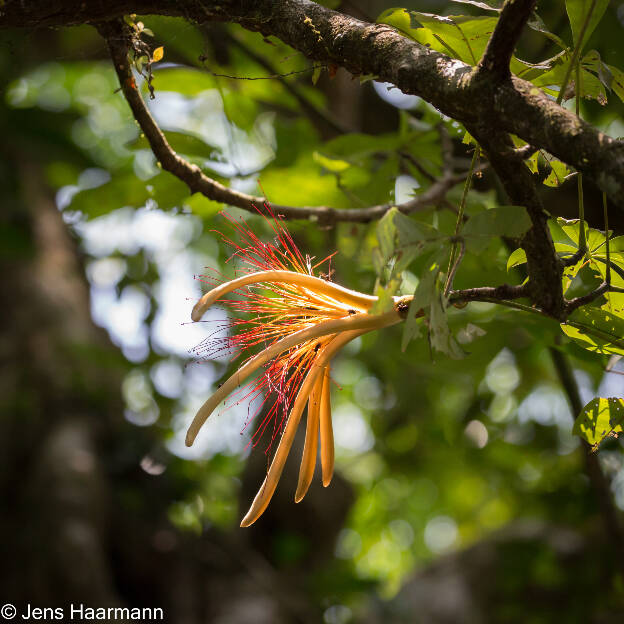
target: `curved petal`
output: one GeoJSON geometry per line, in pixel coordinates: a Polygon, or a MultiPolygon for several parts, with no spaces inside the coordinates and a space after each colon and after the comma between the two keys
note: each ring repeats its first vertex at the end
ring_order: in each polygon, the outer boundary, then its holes
{"type": "Polygon", "coordinates": [[[308,490],[313,478],[317,456],[319,429],[319,418],[320,402],[324,376],[322,372],[317,378],[308,401],[308,409],[306,429],[306,434],[297,488],[295,495],[295,502],[298,503],[303,499],[308,490]]]}
{"type": "Polygon", "coordinates": [[[284,338],[258,354],[248,361],[239,369],[205,402],[196,415],[188,429],[186,437],[186,445],[191,446],[203,424],[220,403],[247,378],[263,365],[281,353],[303,342],[335,333],[354,330],[363,330],[368,331],[397,323],[401,320],[400,315],[393,310],[381,315],[358,314],[343,318],[320,323],[294,333],[284,338]]]}
{"type": "Polygon", "coordinates": [[[368,311],[377,300],[377,297],[366,295],[307,274],[284,270],[276,270],[272,271],[262,271],[254,272],[226,282],[214,288],[202,296],[193,308],[191,316],[193,321],[199,321],[207,309],[224,295],[241,287],[262,282],[287,283],[305,287],[316,293],[326,295],[353,307],[359,311],[368,311]]]}
{"type": "Polygon", "coordinates": [[[330,376],[330,368],[328,365],[324,372],[319,414],[320,428],[321,452],[322,480],[324,487],[327,487],[331,482],[333,476],[334,466],[334,442],[332,421],[331,417],[330,376]]]}
{"type": "Polygon", "coordinates": [[[368,330],[355,330],[341,333],[332,340],[319,355],[298,393],[276,452],[263,483],[258,492],[248,512],[241,522],[241,527],[248,527],[257,520],[267,507],[274,493],[293,442],[305,404],[316,381],[326,365],[337,351],[353,339],[367,331],[368,330]]]}

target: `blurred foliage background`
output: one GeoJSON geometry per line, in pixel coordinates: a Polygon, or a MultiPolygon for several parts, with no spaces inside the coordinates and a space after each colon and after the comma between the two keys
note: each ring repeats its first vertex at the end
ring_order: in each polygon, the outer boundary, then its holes
{"type": "MultiPolygon", "coordinates": [[[[212,311],[207,323],[189,324],[191,307],[201,291],[205,266],[233,276],[230,253],[214,230],[230,233],[220,205],[189,193],[184,185],[160,169],[121,96],[104,44],[93,27],[2,33],[0,121],[3,299],[2,452],[2,586],[11,602],[63,606],[69,599],[97,605],[163,606],[170,622],[586,622],[620,622],[624,611],[624,580],[572,429],[573,417],[548,350],[554,345],[569,357],[583,398],[589,400],[599,391],[622,397],[621,376],[605,373],[606,360],[561,337],[556,323],[485,303],[450,312],[451,325],[469,356],[459,362],[431,352],[425,337],[401,350],[401,329],[391,328],[352,343],[333,366],[333,398],[338,477],[326,491],[317,479],[304,502],[293,504],[298,459],[295,451],[268,512],[249,530],[237,526],[267,468],[264,442],[249,452],[248,406],[238,404],[211,419],[193,448],[184,447],[184,431],[195,412],[232,366],[227,357],[197,362],[193,349],[224,319],[224,311],[212,311]]],[[[421,100],[339,71],[332,79],[325,70],[313,85],[311,63],[284,44],[227,24],[196,26],[179,19],[141,18],[165,53],[154,69],[152,111],[174,148],[219,180],[250,193],[262,192],[271,203],[353,207],[406,200],[442,171],[438,124],[443,122],[454,139],[457,169],[467,169],[470,157],[461,128],[421,100]]],[[[335,281],[367,293],[375,286],[375,225],[289,223],[300,250],[319,259],[337,250],[331,262],[335,281]]],[[[505,268],[509,251],[500,241],[477,254],[467,254],[456,280],[458,288],[523,279],[505,268]]],[[[590,43],[608,64],[623,63],[624,4],[613,1],[590,43]]],[[[617,509],[624,509],[624,467],[621,442],[611,441],[598,454],[617,509]]],[[[624,135],[623,103],[613,96],[607,105],[583,101],[583,116],[614,137],[624,135]]],[[[502,201],[496,180],[486,171],[468,197],[470,215],[502,201]]],[[[541,190],[550,209],[562,217],[576,214],[575,182],[541,190]]],[[[555,53],[554,43],[530,30],[522,40],[517,56],[535,63],[555,53]]],[[[540,15],[552,31],[571,40],[562,1],[540,2],[540,15]]],[[[391,2],[340,3],[342,11],[373,21],[391,2]]],[[[429,1],[405,6],[442,14],[479,13],[478,7],[429,1]]],[[[452,230],[455,214],[441,206],[417,217],[452,230]]],[[[589,185],[586,202],[590,222],[601,228],[600,194],[589,185]]],[[[263,220],[233,208],[226,210],[266,238],[271,234],[263,220]]],[[[423,267],[416,263],[403,274],[403,292],[412,293],[423,267]]],[[[457,206],[461,184],[446,197],[457,206]]]]}

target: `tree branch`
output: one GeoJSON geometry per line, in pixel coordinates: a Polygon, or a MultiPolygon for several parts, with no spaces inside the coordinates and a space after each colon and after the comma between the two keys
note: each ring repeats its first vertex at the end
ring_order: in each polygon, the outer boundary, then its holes
{"type": "Polygon", "coordinates": [[[498,22],[489,41],[483,56],[478,65],[478,74],[488,74],[497,83],[511,78],[510,62],[518,40],[527,21],[536,3],[536,0],[506,0],[501,12],[498,22]]]}
{"type": "MultiPolygon", "coordinates": [[[[173,150],[148,109],[137,87],[131,68],[128,54],[132,47],[132,33],[124,22],[117,20],[98,24],[98,30],[106,40],[123,93],[154,154],[164,169],[176,176],[187,185],[192,193],[199,192],[209,199],[253,212],[264,202],[263,198],[246,194],[227,187],[205,175],[198,166],[188,162],[173,150]]],[[[272,204],[274,212],[286,218],[297,219],[315,219],[324,224],[329,224],[341,221],[365,223],[381,218],[394,205],[389,203],[357,209],[339,209],[325,206],[311,207],[297,207],[272,204]]],[[[408,214],[427,209],[441,201],[452,187],[465,179],[465,174],[454,174],[452,170],[452,143],[446,132],[441,129],[444,164],[442,176],[425,191],[413,199],[397,206],[401,212],[408,214]]]]}
{"type": "Polygon", "coordinates": [[[529,282],[530,298],[554,318],[562,319],[566,306],[562,289],[562,280],[563,266],[556,253],[547,222],[547,215],[544,210],[529,169],[518,162],[513,149],[513,143],[508,135],[489,132],[487,127],[468,128],[472,135],[477,139],[487,155],[491,165],[497,174],[512,204],[526,207],[533,226],[523,237],[521,245],[526,251],[529,282]]]}
{"type": "Polygon", "coordinates": [[[275,36],[313,60],[342,66],[355,75],[368,74],[395,85],[406,93],[421,96],[446,115],[467,124],[487,122],[492,133],[503,132],[513,133],[537,148],[542,148],[588,176],[620,206],[624,208],[624,142],[608,137],[554,102],[532,84],[513,76],[509,81],[493,86],[492,81],[476,80],[474,68],[412,41],[389,26],[367,23],[306,0],[222,0],[216,4],[194,0],[65,0],[60,4],[51,0],[24,2],[20,0],[5,0],[0,11],[0,28],[17,27],[35,28],[93,23],[121,17],[130,13],[177,16],[201,23],[208,21],[224,21],[238,23],[247,29],[275,36]]]}
{"type": "Polygon", "coordinates": [[[566,316],[576,309],[590,303],[605,293],[610,290],[608,282],[604,282],[591,292],[567,301],[566,308],[566,316]]]}
{"type": "Polygon", "coordinates": [[[521,298],[528,298],[530,295],[529,283],[521,285],[511,285],[505,284],[495,287],[480,287],[451,291],[449,297],[449,302],[459,304],[474,301],[481,301],[485,299],[492,300],[511,300],[521,298]]]}

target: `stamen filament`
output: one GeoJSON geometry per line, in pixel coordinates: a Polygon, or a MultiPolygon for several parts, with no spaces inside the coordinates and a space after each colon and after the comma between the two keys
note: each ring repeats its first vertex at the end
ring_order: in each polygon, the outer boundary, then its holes
{"type": "Polygon", "coordinates": [[[284,270],[275,270],[273,271],[262,271],[254,272],[226,282],[214,288],[202,296],[193,309],[191,316],[193,321],[199,321],[208,308],[224,295],[241,287],[263,282],[282,283],[287,283],[305,287],[318,294],[323,294],[336,299],[361,311],[368,311],[377,300],[377,297],[363,294],[307,274],[284,270]]]}
{"type": "Polygon", "coordinates": [[[294,333],[275,343],[249,360],[228,379],[204,404],[199,410],[188,429],[186,437],[186,445],[191,446],[203,424],[220,403],[246,379],[263,365],[281,353],[301,343],[327,335],[354,330],[362,330],[369,331],[389,326],[400,322],[401,318],[395,309],[380,315],[357,314],[344,318],[322,322],[294,333]]]}

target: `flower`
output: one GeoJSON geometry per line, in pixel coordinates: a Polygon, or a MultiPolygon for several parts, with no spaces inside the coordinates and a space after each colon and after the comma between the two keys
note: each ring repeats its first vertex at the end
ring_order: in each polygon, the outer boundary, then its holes
{"type": "Polygon", "coordinates": [[[320,435],[322,477],[324,487],[328,486],[333,475],[334,453],[330,398],[330,360],[345,344],[364,333],[399,322],[401,318],[396,308],[381,314],[369,314],[377,298],[348,289],[314,275],[314,270],[332,256],[313,266],[310,258],[303,257],[281,219],[265,204],[265,217],[272,227],[275,235],[273,242],[264,243],[244,224],[226,215],[238,234],[238,243],[220,234],[234,249],[232,257],[242,260],[244,266],[240,275],[230,281],[221,281],[198,301],[192,311],[192,321],[199,321],[209,307],[218,302],[227,304],[240,315],[229,323],[236,332],[224,338],[209,338],[211,353],[226,349],[246,356],[237,371],[220,386],[198,411],[187,432],[186,445],[192,445],[201,427],[216,407],[260,369],[264,372],[239,391],[243,399],[253,399],[264,396],[262,403],[268,409],[252,439],[255,445],[271,421],[275,424],[271,442],[281,433],[281,438],[264,481],[240,526],[248,526],[257,520],[269,504],[282,472],[304,410],[307,403],[306,436],[295,499],[297,503],[305,496],[313,477],[320,435]],[[226,298],[235,292],[240,298],[226,298]],[[247,353],[260,348],[254,355],[247,353]]]}

